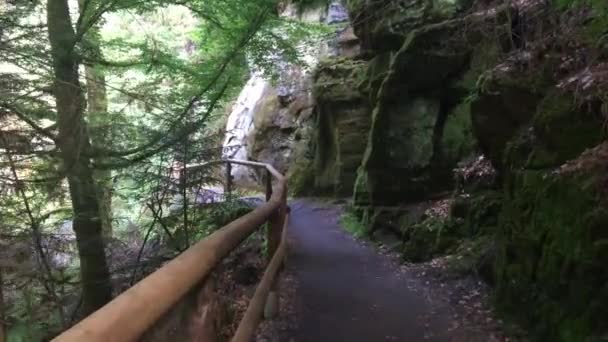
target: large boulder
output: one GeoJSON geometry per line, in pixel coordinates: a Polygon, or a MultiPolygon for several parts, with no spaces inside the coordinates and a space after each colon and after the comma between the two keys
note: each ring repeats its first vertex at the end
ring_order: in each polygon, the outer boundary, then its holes
{"type": "Polygon", "coordinates": [[[469,50],[441,49],[441,42],[453,34],[456,27],[450,23],[430,25],[414,29],[397,52],[380,54],[371,61],[365,78],[360,86],[374,106],[371,129],[364,158],[359,172],[355,190],[355,202],[359,205],[391,205],[423,198],[432,192],[447,188],[451,182],[450,171],[459,159],[471,152],[472,143],[471,126],[467,109],[457,106],[466,93],[454,88],[456,82],[467,69],[469,62],[469,50]]]}

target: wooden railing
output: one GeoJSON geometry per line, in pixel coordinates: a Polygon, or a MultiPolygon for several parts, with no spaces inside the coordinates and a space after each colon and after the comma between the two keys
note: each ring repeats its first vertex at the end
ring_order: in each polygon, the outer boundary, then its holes
{"type": "MultiPolygon", "coordinates": [[[[286,202],[287,194],[287,186],[285,177],[270,165],[256,162],[231,160],[223,160],[197,165],[189,166],[188,171],[217,164],[226,164],[228,176],[232,164],[236,164],[265,169],[267,176],[266,203],[247,214],[230,223],[192,246],[174,259],[117,297],[109,303],[54,339],[57,342],[92,342],[137,341],[165,314],[192,289],[209,275],[217,264],[243,241],[266,222],[270,222],[266,237],[270,261],[232,340],[234,342],[246,342],[251,340],[262,317],[269,293],[274,290],[276,277],[285,258],[285,234],[289,216],[286,202]],[[273,177],[275,181],[273,189],[272,184],[273,177]]],[[[226,191],[231,191],[231,177],[227,177],[226,191]]]]}

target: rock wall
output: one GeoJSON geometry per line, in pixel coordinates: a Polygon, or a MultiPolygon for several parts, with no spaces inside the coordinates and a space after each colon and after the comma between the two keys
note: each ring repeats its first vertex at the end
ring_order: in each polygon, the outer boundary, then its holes
{"type": "Polygon", "coordinates": [[[362,220],[369,224],[370,234],[382,240],[390,231],[401,243],[391,245],[402,250],[406,260],[422,261],[447,253],[466,251],[466,272],[475,272],[496,287],[497,303],[507,313],[514,313],[530,330],[534,339],[561,341],[593,341],[608,333],[608,275],[604,270],[608,260],[605,229],[608,217],[605,199],[607,179],[606,108],[608,48],[597,44],[602,34],[594,31],[600,16],[592,10],[579,8],[566,13],[546,1],[449,1],[445,0],[375,1],[352,0],[348,2],[354,34],[360,39],[360,49],[346,57],[327,59],[318,65],[314,78],[313,175],[307,178],[308,189],[341,196],[353,193],[353,203],[362,220]]]}
{"type": "Polygon", "coordinates": [[[351,195],[357,170],[361,162],[367,142],[365,138],[370,128],[371,122],[369,106],[363,94],[357,89],[358,85],[364,74],[366,62],[343,58],[332,58],[321,62],[316,71],[314,81],[314,94],[317,105],[315,109],[316,119],[315,130],[316,134],[314,164],[314,171],[315,179],[314,188],[319,192],[331,193],[337,195],[351,195]]]}
{"type": "MultiPolygon", "coordinates": [[[[585,72],[598,67],[572,61],[573,51],[561,47],[572,43],[562,28],[556,28],[560,34],[544,39],[544,44],[519,51],[487,73],[471,106],[471,112],[478,141],[501,175],[503,188],[503,201],[496,233],[497,249],[495,277],[498,303],[509,312],[514,312],[523,306],[527,308],[524,316],[536,337],[561,341],[598,340],[608,332],[605,323],[608,318],[608,274],[602,271],[608,261],[605,229],[608,218],[606,203],[607,158],[604,103],[590,87],[585,90],[584,82],[593,82],[597,74],[585,72]],[[543,56],[532,65],[531,56],[543,56]],[[581,72],[590,78],[581,77],[581,72]]],[[[580,46],[584,55],[595,55],[594,48],[580,46]]]]}

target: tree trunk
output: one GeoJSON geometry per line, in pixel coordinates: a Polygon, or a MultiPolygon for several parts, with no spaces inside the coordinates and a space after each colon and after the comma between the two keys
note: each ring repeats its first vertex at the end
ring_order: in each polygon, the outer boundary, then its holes
{"type": "Polygon", "coordinates": [[[4,292],[3,275],[3,271],[1,267],[0,270],[0,342],[4,342],[5,340],[5,323],[4,292]]]}
{"type": "MultiPolygon", "coordinates": [[[[92,133],[90,137],[93,145],[102,146],[106,146],[109,142],[106,125],[110,123],[107,117],[108,109],[108,105],[105,82],[105,75],[102,69],[93,65],[86,65],[85,68],[87,106],[88,122],[92,133]]],[[[112,237],[112,202],[113,184],[111,170],[95,170],[94,177],[97,183],[98,191],[97,195],[100,208],[100,216],[103,234],[106,239],[112,237]]],[[[98,25],[93,25],[87,32],[85,36],[87,50],[92,57],[97,58],[101,58],[102,54],[100,46],[100,35],[98,25]]],[[[79,0],[79,5],[82,10],[84,0],[79,0]]]]}
{"type": "Polygon", "coordinates": [[[111,298],[111,288],[109,272],[105,254],[96,184],[94,180],[90,160],[81,156],[90,148],[84,114],[84,98],[78,75],[78,64],[74,51],[76,35],[72,26],[67,0],[47,0],[47,21],[54,73],[54,94],[56,101],[58,132],[57,144],[61,152],[64,170],[67,176],[74,215],[73,226],[76,236],[79,255],[83,296],[82,315],[88,315],[108,302],[111,298]]]}

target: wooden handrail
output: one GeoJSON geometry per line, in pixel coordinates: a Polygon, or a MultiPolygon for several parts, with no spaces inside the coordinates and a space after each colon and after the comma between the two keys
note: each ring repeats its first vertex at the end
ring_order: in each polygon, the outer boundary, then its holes
{"type": "Polygon", "coordinates": [[[282,234],[281,241],[277,250],[270,262],[255,292],[231,342],[247,342],[251,341],[261,320],[268,296],[272,288],[275,283],[275,279],[284,261],[286,252],[286,237],[287,227],[289,220],[289,214],[286,214],[282,234]]]}
{"type": "MultiPolygon", "coordinates": [[[[286,224],[286,211],[287,186],[285,177],[269,164],[248,161],[230,160],[220,160],[197,165],[191,165],[187,169],[194,169],[224,163],[228,163],[263,168],[277,180],[268,202],[225,226],[189,248],[171,261],[139,282],[106,305],[51,341],[58,342],[86,342],[136,341],[182,298],[186,293],[207,276],[219,262],[265,222],[270,220],[271,224],[268,234],[269,240],[282,236],[283,224],[286,224]]],[[[275,249],[284,250],[284,244],[275,241],[268,241],[270,255],[276,256],[285,252],[275,253],[275,249]]],[[[265,288],[268,281],[266,274],[272,273],[272,283],[277,271],[268,271],[277,267],[273,258],[262,282],[265,288]]],[[[254,303],[260,302],[258,297],[254,303]]],[[[259,311],[259,306],[254,310],[259,311]]]]}

